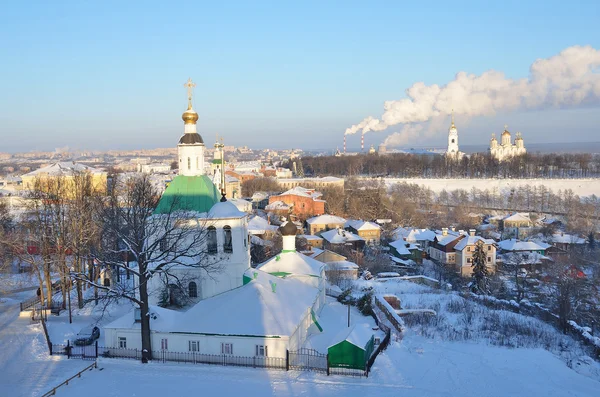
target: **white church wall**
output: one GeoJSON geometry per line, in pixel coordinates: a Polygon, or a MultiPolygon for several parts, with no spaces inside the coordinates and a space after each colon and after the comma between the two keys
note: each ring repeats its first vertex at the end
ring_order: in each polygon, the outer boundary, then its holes
{"type": "MultiPolygon", "coordinates": [[[[198,353],[203,354],[219,355],[223,354],[222,349],[222,344],[231,344],[233,349],[232,355],[238,356],[251,357],[256,356],[256,346],[258,345],[267,347],[269,357],[275,357],[286,358],[286,351],[289,346],[289,338],[285,336],[279,337],[226,336],[178,333],[155,332],[151,332],[151,341],[152,351],[159,351],[166,347],[164,350],[172,352],[190,352],[190,341],[198,342],[199,348],[198,353]]],[[[106,329],[104,344],[106,348],[119,348],[119,338],[125,338],[126,348],[141,350],[141,335],[139,329],[106,329]]]]}

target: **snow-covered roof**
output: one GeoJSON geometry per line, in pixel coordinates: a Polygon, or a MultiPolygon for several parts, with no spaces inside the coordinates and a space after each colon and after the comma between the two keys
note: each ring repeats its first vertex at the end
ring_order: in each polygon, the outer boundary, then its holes
{"type": "Polygon", "coordinates": [[[269,231],[273,231],[277,230],[277,226],[269,224],[267,220],[259,216],[253,216],[248,223],[248,229],[249,233],[256,234],[263,234],[269,231]]]}
{"type": "Polygon", "coordinates": [[[265,240],[255,235],[251,235],[251,244],[261,246],[271,247],[273,246],[273,242],[271,241],[265,240]]]}
{"type": "Polygon", "coordinates": [[[319,289],[293,278],[285,279],[276,277],[257,269],[249,269],[245,274],[253,280],[243,286],[205,300],[201,301],[186,312],[182,313],[168,331],[228,335],[277,336],[291,336],[296,329],[319,294],[319,289]]]}
{"type": "Polygon", "coordinates": [[[583,244],[585,243],[585,239],[581,238],[578,236],[566,233],[556,233],[551,236],[551,241],[555,243],[576,244],[583,244]]]}
{"type": "Polygon", "coordinates": [[[307,219],[306,222],[309,224],[345,224],[346,220],[344,218],[332,215],[326,214],[324,214],[307,219]]]}
{"type": "Polygon", "coordinates": [[[436,234],[434,231],[427,229],[419,229],[399,227],[392,232],[392,236],[396,239],[402,238],[409,242],[426,241],[434,241],[436,234]]]}
{"type": "Polygon", "coordinates": [[[72,162],[56,162],[56,163],[40,168],[29,173],[23,176],[35,176],[41,174],[47,174],[52,176],[71,175],[74,173],[80,172],[103,173],[104,171],[99,169],[88,166],[83,164],[72,162]]]}
{"type": "Polygon", "coordinates": [[[358,231],[369,230],[380,230],[381,228],[380,226],[374,223],[369,221],[355,220],[349,220],[345,222],[345,227],[351,227],[356,230],[358,231]]]}
{"type": "MultiPolygon", "coordinates": [[[[180,314],[179,312],[151,305],[149,309],[151,328],[153,329],[165,329],[171,327],[175,321],[176,317],[180,314]]],[[[139,329],[141,326],[139,322],[135,322],[134,309],[133,309],[121,317],[118,318],[114,321],[104,326],[104,328],[119,329],[139,329]]]]}
{"type": "Polygon", "coordinates": [[[373,337],[374,333],[371,327],[366,324],[362,323],[358,323],[348,328],[342,329],[336,336],[329,347],[334,346],[343,341],[347,341],[356,346],[362,349],[364,349],[367,344],[373,337]]]}
{"type": "Polygon", "coordinates": [[[504,221],[512,221],[527,222],[531,222],[531,220],[528,213],[515,213],[513,214],[508,216],[504,218],[504,221]]]}
{"type": "Polygon", "coordinates": [[[550,257],[540,254],[536,252],[514,252],[500,255],[499,257],[504,264],[511,264],[526,265],[539,264],[543,261],[553,261],[550,257]]]}
{"type": "Polygon", "coordinates": [[[334,229],[329,231],[321,233],[321,237],[322,237],[330,243],[333,244],[342,244],[347,242],[360,241],[365,241],[361,237],[348,231],[341,229],[334,229]]]}
{"type": "Polygon", "coordinates": [[[311,235],[300,235],[297,237],[305,238],[307,240],[319,241],[323,240],[323,238],[319,236],[311,235]]]}
{"type": "Polygon", "coordinates": [[[521,241],[514,239],[510,239],[508,240],[504,240],[497,243],[500,248],[505,251],[537,251],[546,249],[536,243],[532,241],[521,241]]]}
{"type": "Polygon", "coordinates": [[[327,262],[325,266],[326,271],[327,270],[356,270],[360,267],[358,265],[352,262],[343,260],[345,261],[337,261],[327,262]]]}
{"type": "Polygon", "coordinates": [[[454,248],[456,250],[461,251],[466,247],[471,245],[475,245],[477,243],[481,241],[485,244],[494,244],[495,240],[482,238],[481,236],[472,236],[468,235],[470,236],[465,236],[462,240],[458,242],[454,248]]]}
{"type": "Polygon", "coordinates": [[[320,276],[324,265],[323,263],[312,258],[297,252],[283,252],[257,266],[258,269],[268,273],[287,273],[293,275],[301,275],[320,276]]]}
{"type": "Polygon", "coordinates": [[[252,209],[252,203],[244,199],[238,198],[232,198],[228,199],[228,201],[235,205],[240,211],[251,211],[252,209]]]}
{"type": "Polygon", "coordinates": [[[297,186],[285,192],[280,194],[280,196],[287,195],[296,195],[316,199],[322,196],[322,193],[320,192],[315,191],[314,189],[310,189],[304,188],[300,186],[297,186]]]}
{"type": "Polygon", "coordinates": [[[398,253],[400,255],[411,255],[411,253],[408,248],[408,244],[405,240],[400,239],[389,243],[389,245],[395,249],[398,253]]]}
{"type": "Polygon", "coordinates": [[[267,210],[287,210],[291,207],[290,206],[282,201],[278,200],[279,201],[275,201],[269,204],[264,208],[267,210]]]}
{"type": "Polygon", "coordinates": [[[438,239],[438,244],[442,246],[444,246],[460,238],[460,235],[456,234],[449,234],[445,236],[441,234],[436,234],[436,238],[438,239]]]}
{"type": "Polygon", "coordinates": [[[247,213],[243,212],[238,209],[236,205],[228,201],[218,202],[210,209],[208,214],[209,218],[218,219],[224,219],[241,218],[247,216],[247,213]]]}
{"type": "Polygon", "coordinates": [[[405,266],[411,266],[411,267],[415,265],[415,263],[414,261],[410,259],[406,260],[401,259],[391,255],[389,257],[394,263],[405,266]]]}

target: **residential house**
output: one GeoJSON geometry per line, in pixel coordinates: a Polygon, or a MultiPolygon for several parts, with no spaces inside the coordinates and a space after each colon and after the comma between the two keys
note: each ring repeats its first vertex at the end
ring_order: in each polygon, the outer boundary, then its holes
{"type": "Polygon", "coordinates": [[[293,214],[299,219],[304,220],[315,216],[324,214],[325,200],[321,200],[322,193],[318,192],[313,189],[308,189],[298,186],[279,195],[269,197],[269,205],[265,208],[269,211],[273,211],[278,214],[282,211],[287,211],[291,209],[293,214]],[[272,204],[278,204],[275,206],[272,204]]]}
{"type": "Polygon", "coordinates": [[[325,214],[321,215],[307,219],[306,221],[308,229],[308,233],[311,235],[317,235],[321,232],[339,228],[343,228],[347,221],[344,218],[332,215],[325,214]]]}
{"type": "Polygon", "coordinates": [[[584,246],[587,240],[576,235],[562,232],[558,232],[553,234],[549,241],[555,246],[563,250],[568,252],[574,248],[580,248],[584,246]]]}
{"type": "Polygon", "coordinates": [[[543,246],[533,241],[521,241],[514,239],[510,239],[508,240],[504,240],[497,243],[499,250],[498,261],[504,265],[517,266],[530,270],[539,269],[553,260],[550,257],[546,256],[546,248],[543,246]]]}
{"type": "Polygon", "coordinates": [[[466,277],[470,277],[473,272],[473,254],[480,245],[486,254],[486,266],[491,274],[496,271],[496,248],[495,241],[490,239],[485,239],[479,236],[475,236],[475,230],[471,229],[468,236],[461,236],[460,240],[454,245],[455,257],[455,263],[456,269],[461,276],[466,277]]]}
{"type": "Polygon", "coordinates": [[[524,238],[532,233],[532,229],[533,223],[528,213],[514,213],[503,218],[500,224],[500,229],[504,237],[509,237],[524,238]]]}
{"type": "Polygon", "coordinates": [[[366,221],[358,220],[348,220],[345,224],[345,228],[349,231],[356,234],[362,238],[367,244],[372,245],[377,245],[380,243],[381,233],[381,227],[375,223],[366,221]]]}
{"type": "Polygon", "coordinates": [[[324,240],[324,248],[336,252],[340,252],[344,253],[348,251],[362,251],[365,245],[364,239],[357,235],[346,230],[340,228],[338,229],[332,230],[321,233],[321,236],[324,240]]]}

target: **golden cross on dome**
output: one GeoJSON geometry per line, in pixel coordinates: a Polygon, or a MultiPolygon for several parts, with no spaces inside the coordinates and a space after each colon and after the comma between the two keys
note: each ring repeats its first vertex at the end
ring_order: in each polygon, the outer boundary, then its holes
{"type": "Polygon", "coordinates": [[[192,109],[192,98],[193,88],[196,87],[196,84],[192,82],[191,78],[189,78],[187,82],[183,86],[187,88],[188,102],[188,109],[192,109]]]}
{"type": "Polygon", "coordinates": [[[505,131],[507,131],[508,126],[506,123],[504,126],[505,131]]]}

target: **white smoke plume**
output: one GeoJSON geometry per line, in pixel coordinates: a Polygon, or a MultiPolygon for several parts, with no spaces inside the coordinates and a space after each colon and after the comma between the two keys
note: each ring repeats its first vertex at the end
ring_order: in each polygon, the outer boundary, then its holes
{"type": "Polygon", "coordinates": [[[380,119],[369,116],[359,123],[345,130],[345,134],[364,133],[384,130],[393,125],[404,124],[401,130],[388,138],[397,145],[428,130],[410,125],[412,124],[429,122],[438,117],[447,117],[453,108],[456,114],[468,118],[476,116],[489,116],[501,111],[553,108],[570,108],[585,105],[600,103],[600,51],[590,46],[572,46],[547,59],[538,59],[530,66],[529,77],[521,79],[509,79],[501,72],[490,70],[478,76],[464,72],[458,72],[454,80],[442,86],[435,84],[428,86],[421,82],[416,83],[406,90],[406,99],[384,102],[384,113],[380,119]]]}

